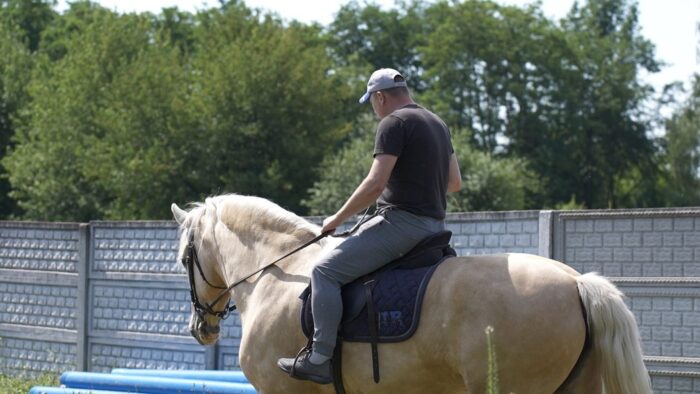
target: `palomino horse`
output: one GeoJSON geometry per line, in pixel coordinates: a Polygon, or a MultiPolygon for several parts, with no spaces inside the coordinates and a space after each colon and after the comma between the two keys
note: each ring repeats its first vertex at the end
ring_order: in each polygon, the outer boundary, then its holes
{"type": "MultiPolygon", "coordinates": [[[[595,274],[581,275],[562,263],[528,254],[500,254],[451,258],[440,265],[430,281],[424,298],[421,319],[416,333],[406,342],[379,344],[382,379],[377,385],[373,382],[369,344],[349,343],[344,345],[342,362],[345,388],[350,393],[484,393],[487,386],[488,354],[486,327],[493,326],[499,388],[504,393],[602,393],[638,394],[651,392],[649,377],[642,360],[639,335],[634,317],[623,301],[623,295],[607,280],[595,274]],[[587,341],[587,321],[590,335],[587,341]]],[[[293,356],[306,342],[300,327],[300,294],[308,284],[311,271],[320,254],[343,240],[335,238],[325,238],[242,281],[207,311],[194,307],[189,325],[194,337],[203,344],[214,344],[218,339],[220,316],[210,313],[224,310],[230,296],[241,313],[242,335],[239,352],[241,369],[260,393],[333,393],[333,386],[294,380],[276,367],[277,358],[293,356]]],[[[182,230],[179,257],[193,249],[203,271],[194,268],[192,285],[200,303],[207,305],[225,289],[319,235],[318,227],[264,199],[237,195],[211,197],[187,212],[172,204],[172,211],[182,230]]]]}

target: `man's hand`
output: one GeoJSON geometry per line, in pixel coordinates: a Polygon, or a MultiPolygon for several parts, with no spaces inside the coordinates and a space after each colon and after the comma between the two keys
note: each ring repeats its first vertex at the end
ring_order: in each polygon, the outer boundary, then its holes
{"type": "Polygon", "coordinates": [[[329,232],[334,235],[336,228],[343,224],[343,220],[340,220],[337,215],[333,215],[324,219],[322,228],[321,233],[324,233],[329,232]]]}

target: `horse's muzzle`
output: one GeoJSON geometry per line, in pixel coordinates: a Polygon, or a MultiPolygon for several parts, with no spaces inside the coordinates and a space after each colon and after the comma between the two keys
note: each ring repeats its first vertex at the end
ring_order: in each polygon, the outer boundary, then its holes
{"type": "Polygon", "coordinates": [[[215,326],[209,325],[206,320],[198,316],[195,321],[195,324],[190,324],[190,333],[200,344],[205,346],[214,344],[218,339],[220,332],[220,325],[215,326]]]}

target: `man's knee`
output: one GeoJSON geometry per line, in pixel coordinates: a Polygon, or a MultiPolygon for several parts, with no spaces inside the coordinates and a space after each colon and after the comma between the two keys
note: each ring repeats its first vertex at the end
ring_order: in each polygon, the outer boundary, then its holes
{"type": "Polygon", "coordinates": [[[337,287],[341,287],[341,282],[336,276],[334,270],[330,269],[327,265],[323,264],[319,264],[314,267],[311,274],[311,279],[312,283],[316,283],[323,282],[323,283],[337,287]]]}

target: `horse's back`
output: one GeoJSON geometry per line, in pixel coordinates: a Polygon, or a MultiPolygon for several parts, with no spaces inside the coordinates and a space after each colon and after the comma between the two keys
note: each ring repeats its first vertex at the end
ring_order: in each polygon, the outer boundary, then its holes
{"type": "Polygon", "coordinates": [[[504,392],[553,392],[558,386],[542,387],[558,380],[556,376],[563,382],[573,367],[582,349],[585,338],[585,323],[579,299],[574,271],[560,263],[534,255],[518,254],[479,255],[478,256],[456,257],[444,262],[435,273],[427,290],[417,339],[438,350],[437,357],[447,358],[462,369],[459,373],[464,377],[471,392],[483,392],[488,365],[488,350],[485,329],[492,326],[499,375],[500,389],[504,392]]]}

